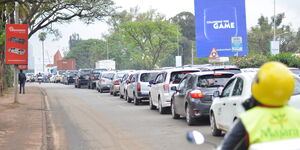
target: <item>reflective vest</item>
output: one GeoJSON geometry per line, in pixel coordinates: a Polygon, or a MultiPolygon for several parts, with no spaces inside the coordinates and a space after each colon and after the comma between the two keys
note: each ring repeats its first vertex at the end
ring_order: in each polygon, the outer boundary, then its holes
{"type": "Polygon", "coordinates": [[[248,133],[249,137],[249,144],[266,142],[271,141],[287,139],[294,138],[300,138],[300,110],[286,106],[278,108],[271,108],[261,107],[257,106],[249,110],[242,114],[241,114],[240,118],[248,133]]]}

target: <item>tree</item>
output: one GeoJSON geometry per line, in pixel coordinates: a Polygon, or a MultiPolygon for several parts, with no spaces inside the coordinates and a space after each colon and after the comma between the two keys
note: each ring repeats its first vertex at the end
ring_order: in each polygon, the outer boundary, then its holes
{"type": "MultiPolygon", "coordinates": [[[[270,43],[273,39],[273,30],[274,32],[273,26],[274,18],[272,17],[270,23],[268,17],[261,16],[258,20],[258,24],[256,26],[252,27],[248,34],[248,42],[249,50],[250,54],[260,54],[265,55],[269,54],[270,48],[270,43]]],[[[291,29],[290,25],[283,25],[282,22],[285,16],[284,13],[281,13],[276,16],[275,22],[277,37],[276,35],[275,40],[279,40],[280,42],[280,51],[283,52],[294,52],[298,50],[299,48],[295,42],[296,38],[291,29]]]]}
{"type": "Polygon", "coordinates": [[[146,21],[140,21],[128,22],[120,25],[119,28],[120,32],[123,34],[125,42],[129,43],[136,48],[131,51],[131,61],[135,62],[136,64],[144,66],[143,70],[144,69],[151,69],[160,64],[160,59],[164,57],[168,53],[174,52],[177,48],[177,35],[181,36],[180,35],[179,30],[180,30],[178,26],[167,21],[163,21],[159,20],[153,21],[150,20],[146,21]]]}
{"type": "Polygon", "coordinates": [[[182,35],[188,39],[189,40],[195,41],[195,18],[193,14],[189,12],[182,12],[178,14],[170,19],[171,22],[176,24],[180,26],[181,27],[182,35]]]}
{"type": "MultiPolygon", "coordinates": [[[[16,7],[18,7],[19,20],[21,24],[29,24],[29,38],[38,31],[45,28],[47,32],[59,36],[59,31],[52,26],[53,23],[69,23],[73,19],[77,17],[78,18],[86,23],[91,23],[96,20],[102,20],[106,17],[111,16],[114,12],[115,9],[113,0],[0,0],[0,14],[2,23],[0,27],[0,37],[0,44],[0,48],[4,50],[4,39],[2,39],[4,32],[1,31],[5,29],[5,23],[14,23],[14,12],[16,7]],[[15,2],[19,2],[17,6],[15,6],[15,2]]],[[[3,87],[4,69],[4,55],[2,51],[0,51],[0,95],[2,95],[1,87],[3,87]]]]}
{"type": "Polygon", "coordinates": [[[45,71],[44,68],[45,68],[44,61],[44,42],[46,39],[47,33],[45,32],[41,32],[38,36],[40,41],[42,42],[42,56],[43,64],[42,62],[43,66],[43,73],[45,71]]]}

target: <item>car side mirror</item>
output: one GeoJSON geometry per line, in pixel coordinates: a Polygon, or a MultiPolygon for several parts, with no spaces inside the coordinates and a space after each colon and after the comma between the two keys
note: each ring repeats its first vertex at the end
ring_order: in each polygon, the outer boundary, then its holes
{"type": "Polygon", "coordinates": [[[220,97],[220,92],[218,91],[214,91],[213,96],[214,97],[220,97]]]}
{"type": "Polygon", "coordinates": [[[177,91],[177,87],[176,86],[172,86],[171,89],[173,91],[177,91]]]}

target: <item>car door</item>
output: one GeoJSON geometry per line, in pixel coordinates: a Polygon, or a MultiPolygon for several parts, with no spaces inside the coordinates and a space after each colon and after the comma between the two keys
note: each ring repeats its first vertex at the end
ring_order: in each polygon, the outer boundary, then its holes
{"type": "Polygon", "coordinates": [[[185,78],[183,78],[181,82],[180,82],[178,86],[177,91],[174,96],[174,105],[176,110],[176,114],[177,113],[181,115],[184,115],[185,113],[185,107],[184,109],[186,90],[187,80],[188,80],[186,76],[185,78]]]}
{"type": "Polygon", "coordinates": [[[242,78],[238,77],[237,76],[232,92],[231,96],[228,97],[226,104],[227,110],[224,112],[222,113],[226,114],[227,118],[224,125],[228,130],[232,125],[237,116],[239,107],[241,106],[241,101],[243,101],[242,92],[243,94],[244,80],[242,78]]]}
{"type": "Polygon", "coordinates": [[[158,96],[160,92],[159,91],[160,87],[163,81],[164,75],[163,73],[162,73],[158,75],[155,80],[155,84],[150,85],[152,86],[151,89],[151,96],[153,104],[153,105],[158,106],[158,96]]]}
{"type": "Polygon", "coordinates": [[[228,103],[229,100],[232,93],[233,88],[236,80],[236,78],[232,78],[234,79],[229,80],[223,90],[220,97],[216,103],[214,107],[215,107],[215,115],[216,123],[222,128],[227,128],[226,125],[228,121],[227,121],[229,117],[227,116],[228,114],[227,112],[229,108],[227,103],[228,103]]]}

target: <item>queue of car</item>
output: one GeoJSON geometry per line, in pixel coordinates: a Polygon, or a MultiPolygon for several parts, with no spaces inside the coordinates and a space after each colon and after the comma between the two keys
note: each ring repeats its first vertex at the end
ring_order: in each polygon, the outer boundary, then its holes
{"type": "MultiPolygon", "coordinates": [[[[245,111],[242,105],[242,103],[251,97],[251,84],[256,75],[258,68],[254,68],[240,69],[234,66],[223,66],[199,65],[197,66],[186,66],[178,68],[174,67],[158,69],[159,70],[125,70],[121,71],[109,70],[79,69],[74,78],[74,84],[76,88],[80,88],[84,85],[91,89],[95,89],[101,93],[109,93],[114,96],[118,96],[122,99],[129,103],[133,103],[134,105],[138,105],[144,102],[149,102],[149,109],[156,110],[161,114],[171,114],[170,118],[177,119],[183,117],[188,125],[194,125],[203,119],[210,120],[211,134],[215,136],[219,136],[228,131],[240,114],[245,111]]],[[[296,86],[294,94],[290,100],[289,104],[300,109],[300,103],[296,99],[300,99],[300,76],[295,74],[295,78],[296,86]]],[[[66,76],[72,71],[66,71],[66,76]]],[[[296,70],[294,67],[290,70],[296,70]]]]}

